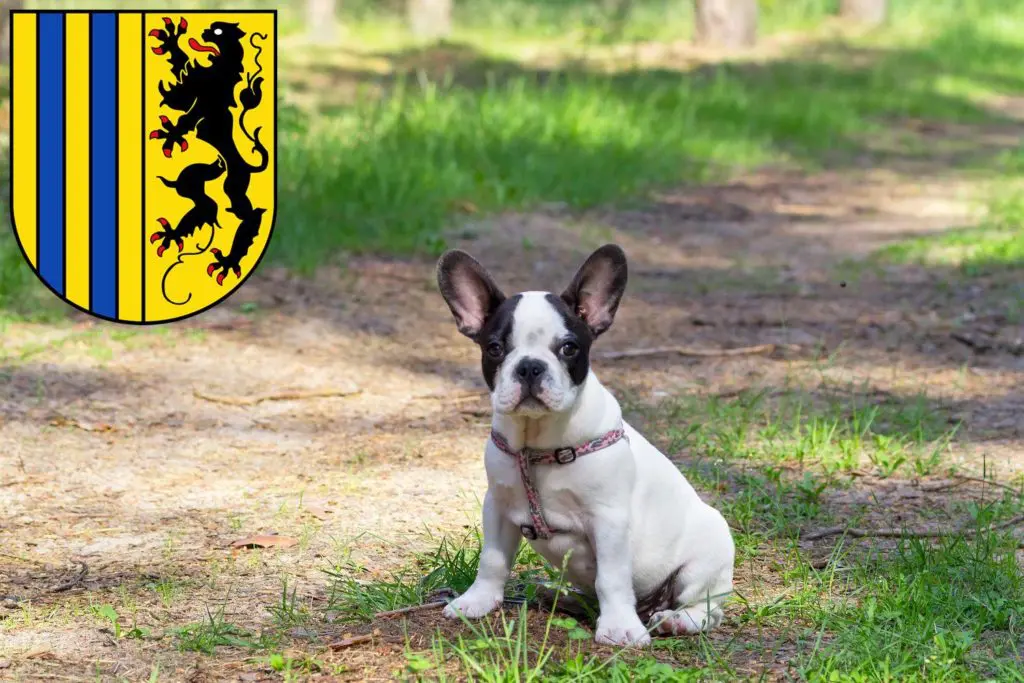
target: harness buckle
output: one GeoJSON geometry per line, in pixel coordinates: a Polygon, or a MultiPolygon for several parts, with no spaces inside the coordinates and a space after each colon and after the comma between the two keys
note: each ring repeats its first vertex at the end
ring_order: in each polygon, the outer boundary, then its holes
{"type": "Polygon", "coordinates": [[[576,449],[572,447],[565,447],[556,450],[554,455],[556,462],[562,465],[572,463],[577,457],[576,449]]]}

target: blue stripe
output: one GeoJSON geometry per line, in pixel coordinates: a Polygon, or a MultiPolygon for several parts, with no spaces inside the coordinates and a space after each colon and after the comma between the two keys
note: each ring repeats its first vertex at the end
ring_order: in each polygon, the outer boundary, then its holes
{"type": "Polygon", "coordinates": [[[117,311],[117,210],[116,206],[117,170],[116,164],[117,118],[117,34],[116,15],[112,13],[93,13],[90,18],[90,182],[91,243],[90,260],[91,308],[97,314],[116,319],[117,311]]]}
{"type": "Polygon", "coordinates": [[[64,105],[65,71],[64,15],[60,13],[40,13],[38,17],[38,87],[38,113],[39,213],[39,275],[62,297],[65,289],[65,141],[65,109],[64,105]]]}

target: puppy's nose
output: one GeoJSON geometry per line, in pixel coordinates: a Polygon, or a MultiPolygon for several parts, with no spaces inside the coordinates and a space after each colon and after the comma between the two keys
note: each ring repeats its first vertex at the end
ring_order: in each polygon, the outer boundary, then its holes
{"type": "Polygon", "coordinates": [[[542,361],[530,358],[524,358],[518,364],[515,369],[516,376],[523,382],[528,384],[532,384],[539,380],[540,377],[544,375],[547,370],[547,365],[542,361]]]}

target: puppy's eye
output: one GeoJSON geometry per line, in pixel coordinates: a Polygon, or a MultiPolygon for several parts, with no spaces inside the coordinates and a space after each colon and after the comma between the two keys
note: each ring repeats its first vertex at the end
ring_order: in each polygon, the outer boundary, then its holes
{"type": "Polygon", "coordinates": [[[563,356],[567,358],[571,358],[575,356],[579,351],[579,347],[573,342],[565,342],[561,348],[561,352],[563,356]]]}
{"type": "Polygon", "coordinates": [[[504,351],[502,344],[496,342],[492,342],[487,346],[486,351],[489,356],[493,358],[499,358],[503,355],[504,351]]]}

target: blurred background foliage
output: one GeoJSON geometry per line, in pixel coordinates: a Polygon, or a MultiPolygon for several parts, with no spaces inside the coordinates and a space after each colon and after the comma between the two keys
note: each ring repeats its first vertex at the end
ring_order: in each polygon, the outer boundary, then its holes
{"type": "MultiPolygon", "coordinates": [[[[465,214],[523,208],[553,202],[578,208],[635,197],[663,185],[719,179],[767,164],[805,169],[880,166],[925,157],[931,143],[917,133],[926,126],[1008,121],[1001,100],[1024,89],[1024,3],[1013,0],[551,0],[293,0],[234,2],[182,0],[177,8],[272,8],[280,11],[280,110],[278,232],[271,246],[271,259],[303,272],[365,252],[430,256],[443,249],[465,214]],[[699,6],[724,11],[718,24],[699,24],[699,6]],[[870,13],[880,4],[885,11],[880,21],[870,13]]],[[[980,149],[958,155],[955,162],[970,170],[1012,178],[1024,165],[1018,149],[980,149]]],[[[0,297],[15,298],[28,278],[5,230],[0,235],[0,297]]],[[[88,8],[95,2],[23,2],[25,8],[88,8]]],[[[137,7],[139,3],[116,1],[105,7],[137,7]]]]}

